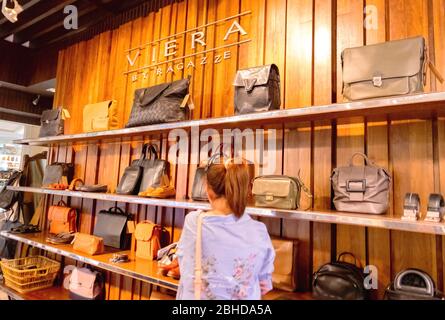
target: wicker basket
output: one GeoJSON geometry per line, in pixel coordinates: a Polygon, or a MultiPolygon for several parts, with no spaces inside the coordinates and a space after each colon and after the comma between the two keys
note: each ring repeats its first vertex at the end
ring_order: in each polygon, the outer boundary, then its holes
{"type": "Polygon", "coordinates": [[[45,288],[51,287],[55,279],[60,268],[60,263],[42,256],[36,256],[10,260],[2,260],[0,264],[4,277],[6,286],[7,286],[21,293],[25,293],[45,288]]]}

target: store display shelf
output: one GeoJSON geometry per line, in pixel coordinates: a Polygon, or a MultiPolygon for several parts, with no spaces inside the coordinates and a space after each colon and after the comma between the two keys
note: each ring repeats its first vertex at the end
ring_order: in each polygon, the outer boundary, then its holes
{"type": "Polygon", "coordinates": [[[163,287],[168,289],[177,290],[178,281],[169,277],[163,276],[158,273],[158,269],[157,262],[136,258],[132,252],[128,251],[123,251],[130,256],[130,261],[126,263],[113,263],[109,261],[113,254],[117,252],[123,252],[116,250],[108,250],[104,254],[92,256],[82,253],[73,250],[72,245],[54,245],[46,243],[47,234],[44,232],[29,234],[13,234],[3,231],[0,234],[0,235],[6,238],[18,241],[25,244],[56,254],[64,256],[99,268],[105,270],[146,282],[163,287]]]}
{"type": "MultiPolygon", "coordinates": [[[[421,221],[407,221],[403,220],[399,217],[394,217],[386,215],[377,215],[350,213],[345,212],[312,210],[308,211],[298,210],[284,210],[252,207],[248,207],[245,212],[253,216],[297,220],[312,221],[326,223],[352,225],[370,227],[413,232],[441,235],[445,235],[445,223],[441,223],[421,221]]],[[[53,195],[89,199],[147,205],[176,208],[195,210],[206,210],[210,208],[209,203],[186,200],[170,199],[158,199],[119,195],[115,194],[91,193],[72,191],[51,190],[47,189],[27,187],[8,187],[9,190],[53,195]]]]}
{"type": "Polygon", "coordinates": [[[55,301],[66,300],[70,300],[69,291],[61,287],[56,286],[44,289],[34,291],[27,293],[20,293],[8,287],[4,283],[0,283],[0,291],[5,293],[9,297],[14,300],[48,300],[55,301]]]}
{"type": "Polygon", "coordinates": [[[267,112],[204,119],[160,124],[139,127],[88,133],[65,135],[33,139],[15,140],[15,144],[46,146],[78,142],[120,139],[135,136],[142,136],[146,134],[158,133],[175,129],[184,129],[212,127],[216,128],[225,127],[236,127],[245,124],[263,124],[290,121],[295,122],[332,119],[362,116],[376,116],[391,115],[395,119],[405,119],[415,117],[430,116],[434,114],[441,115],[445,113],[445,92],[439,92],[377,99],[299,108],[286,109],[267,112]]]}

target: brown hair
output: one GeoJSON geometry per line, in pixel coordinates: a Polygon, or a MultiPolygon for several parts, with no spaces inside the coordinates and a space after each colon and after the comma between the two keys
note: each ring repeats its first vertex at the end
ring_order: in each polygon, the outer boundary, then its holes
{"type": "Polygon", "coordinates": [[[236,217],[241,217],[245,210],[247,204],[249,191],[249,173],[246,161],[241,159],[231,159],[222,164],[214,164],[210,165],[207,171],[207,184],[213,191],[217,197],[225,197],[231,209],[236,217]]]}

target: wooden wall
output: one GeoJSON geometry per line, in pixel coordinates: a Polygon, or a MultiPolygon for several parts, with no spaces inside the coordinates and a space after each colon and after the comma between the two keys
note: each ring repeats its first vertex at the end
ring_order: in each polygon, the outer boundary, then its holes
{"type": "MultiPolygon", "coordinates": [[[[231,83],[237,69],[275,62],[280,68],[284,108],[296,108],[342,101],[340,54],[344,48],[421,35],[428,41],[430,57],[445,75],[445,0],[186,0],[164,7],[158,11],[60,51],[57,70],[57,89],[54,106],[62,105],[70,110],[72,118],[67,124],[67,133],[81,132],[82,107],[86,104],[107,99],[118,99],[122,126],[127,121],[130,112],[134,90],[191,75],[195,108],[193,118],[205,118],[233,114],[233,90],[231,83]],[[249,44],[231,48],[232,59],[216,65],[210,64],[172,74],[133,81],[123,74],[128,68],[124,50],[241,12],[251,9],[253,14],[241,17],[240,21],[252,40],[249,44]],[[374,5],[378,10],[378,30],[365,30],[363,26],[365,5],[374,5]]],[[[390,215],[402,215],[402,200],[406,192],[419,192],[422,198],[422,212],[426,212],[428,193],[445,191],[445,120],[436,118],[405,121],[390,121],[385,118],[366,117],[325,122],[289,123],[265,127],[278,129],[278,149],[274,154],[279,165],[274,172],[295,175],[301,169],[302,177],[315,195],[313,207],[317,209],[331,209],[330,173],[335,166],[346,164],[354,151],[365,152],[379,164],[388,167],[393,176],[390,215]]],[[[373,296],[381,297],[385,287],[399,270],[408,267],[417,267],[429,272],[443,290],[444,237],[363,227],[265,219],[271,234],[300,240],[298,264],[300,290],[308,290],[312,272],[342,251],[351,251],[365,264],[377,265],[379,273],[379,289],[373,296]]],[[[115,188],[125,167],[137,157],[143,141],[152,141],[159,144],[165,159],[169,143],[166,135],[152,135],[118,143],[78,145],[53,149],[53,160],[75,162],[77,176],[85,179],[87,183],[106,183],[115,188]]],[[[185,214],[184,210],[119,204],[137,215],[139,220],[148,219],[163,223],[171,228],[173,241],[178,239],[185,214]]],[[[150,286],[125,277],[110,275],[108,299],[133,299],[148,298],[150,286]]],[[[114,205],[90,200],[71,199],[71,205],[81,209],[81,232],[92,232],[96,211],[114,205]]],[[[196,166],[171,166],[179,198],[189,193],[196,166]]],[[[220,45],[228,24],[207,27],[206,36],[209,47],[220,45]]],[[[429,76],[427,91],[444,91],[445,86],[429,76]]],[[[178,55],[193,52],[189,43],[179,48],[178,55]]],[[[144,65],[149,61],[147,57],[138,61],[135,67],[144,65]]],[[[257,173],[268,173],[258,167],[257,173]]]]}

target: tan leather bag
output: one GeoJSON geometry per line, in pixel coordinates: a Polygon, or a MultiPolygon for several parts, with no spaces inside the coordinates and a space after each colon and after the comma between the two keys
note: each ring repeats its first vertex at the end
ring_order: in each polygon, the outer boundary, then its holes
{"type": "Polygon", "coordinates": [[[365,213],[374,214],[382,214],[387,211],[389,204],[389,193],[391,181],[391,177],[386,169],[376,166],[364,153],[355,153],[350,160],[349,166],[341,167],[334,169],[331,177],[331,181],[334,193],[334,205],[338,211],[365,213]],[[355,156],[362,156],[365,160],[365,166],[353,166],[353,160],[355,156]]]}
{"type": "Polygon", "coordinates": [[[117,129],[119,125],[118,121],[117,110],[117,101],[113,100],[106,101],[84,106],[83,113],[83,131],[86,132],[104,131],[108,130],[117,129]]]}
{"type": "Polygon", "coordinates": [[[65,233],[76,232],[76,223],[77,213],[75,209],[66,206],[66,205],[62,200],[55,206],[50,206],[48,212],[49,231],[53,234],[65,233]]]}
{"type": "Polygon", "coordinates": [[[169,236],[167,230],[161,226],[153,223],[149,221],[145,221],[138,223],[135,229],[134,236],[136,243],[136,257],[149,260],[156,260],[158,250],[165,246],[168,241],[169,236]]]}
{"type": "Polygon", "coordinates": [[[104,251],[104,243],[102,238],[95,236],[87,234],[80,233],[76,233],[74,241],[73,249],[80,252],[85,253],[89,255],[93,255],[102,254],[104,251]]]}
{"type": "Polygon", "coordinates": [[[274,288],[286,291],[292,292],[297,289],[297,269],[296,265],[297,257],[298,240],[292,240],[280,239],[274,238],[276,239],[272,239],[272,244],[275,250],[274,271],[272,275],[272,280],[274,288]]]}
{"type": "Polygon", "coordinates": [[[342,53],[343,75],[343,94],[346,99],[351,100],[358,100],[372,98],[402,95],[418,93],[423,92],[426,79],[426,72],[427,62],[425,40],[422,36],[408,39],[394,41],[354,48],[345,49],[342,53]]]}

